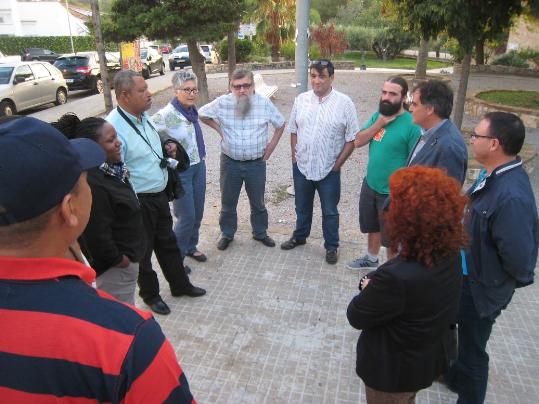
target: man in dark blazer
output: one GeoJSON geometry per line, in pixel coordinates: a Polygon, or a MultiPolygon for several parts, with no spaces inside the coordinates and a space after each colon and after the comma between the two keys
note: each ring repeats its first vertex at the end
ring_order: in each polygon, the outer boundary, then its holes
{"type": "Polygon", "coordinates": [[[460,183],[464,183],[468,160],[467,149],[462,134],[449,119],[453,104],[453,92],[445,83],[435,80],[419,83],[413,90],[413,97],[410,107],[414,122],[423,128],[423,133],[409,156],[407,166],[416,165],[421,165],[445,169],[449,175],[457,179],[460,183]]]}

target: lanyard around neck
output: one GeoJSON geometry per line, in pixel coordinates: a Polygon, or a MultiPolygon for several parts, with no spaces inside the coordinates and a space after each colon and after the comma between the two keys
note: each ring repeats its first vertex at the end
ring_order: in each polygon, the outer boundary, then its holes
{"type": "MultiPolygon", "coordinates": [[[[163,157],[160,157],[156,151],[153,148],[149,142],[142,134],[136,126],[125,114],[122,110],[121,108],[117,107],[116,109],[120,115],[133,129],[143,140],[149,147],[154,154],[158,159],[161,162],[163,159],[163,157]]],[[[149,121],[148,120],[148,124],[153,130],[157,132],[157,130],[151,125],[149,121]]],[[[142,124],[144,125],[144,123],[142,120],[142,124]]]]}

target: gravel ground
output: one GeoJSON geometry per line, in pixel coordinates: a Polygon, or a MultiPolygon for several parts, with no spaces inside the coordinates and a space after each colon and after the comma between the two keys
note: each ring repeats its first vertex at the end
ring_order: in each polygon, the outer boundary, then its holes
{"type": "MultiPolygon", "coordinates": [[[[269,214],[270,233],[292,234],[295,222],[294,198],[285,192],[292,183],[289,135],[286,129],[281,141],[268,162],[267,171],[266,201],[269,214]]],[[[365,174],[367,155],[367,147],[355,151],[343,167],[341,176],[340,227],[341,242],[364,243],[366,239],[359,231],[357,206],[361,181],[365,174]]],[[[350,96],[356,106],[361,126],[377,108],[379,93],[385,78],[389,77],[390,73],[368,73],[357,71],[337,71],[335,75],[334,88],[350,96]]],[[[210,127],[202,125],[207,149],[207,187],[205,211],[203,225],[217,226],[220,206],[219,175],[219,137],[210,127]]],[[[473,75],[469,82],[469,92],[479,89],[499,88],[516,89],[539,89],[539,79],[510,76],[506,77],[483,75],[473,75]]],[[[287,120],[289,116],[297,89],[290,86],[294,79],[294,73],[263,74],[265,82],[270,85],[277,85],[279,89],[272,100],[287,120]]],[[[243,189],[238,206],[239,228],[249,231],[249,204],[243,189]]],[[[208,84],[211,100],[227,91],[227,78],[208,77],[208,84]]],[[[163,107],[174,95],[170,88],[155,95],[150,114],[163,107]]],[[[321,238],[321,214],[319,203],[315,197],[315,214],[313,220],[312,237],[321,238]]],[[[539,147],[539,130],[527,130],[527,141],[539,147]]],[[[464,123],[464,127],[473,127],[477,121],[466,115],[464,123]]],[[[537,193],[539,186],[538,175],[534,174],[532,179],[537,193]]],[[[457,88],[458,77],[453,77],[453,88],[457,88]]]]}

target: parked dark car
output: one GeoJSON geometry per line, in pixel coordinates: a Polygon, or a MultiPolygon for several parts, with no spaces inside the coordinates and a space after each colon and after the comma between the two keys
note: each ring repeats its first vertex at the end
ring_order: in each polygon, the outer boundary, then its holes
{"type": "Polygon", "coordinates": [[[40,48],[27,48],[22,51],[21,57],[21,61],[29,61],[33,60],[46,61],[52,64],[57,59],[59,55],[52,51],[48,49],[40,48]]]}
{"type": "MultiPolygon", "coordinates": [[[[80,52],[75,54],[66,54],[59,57],[54,64],[62,73],[66,80],[69,91],[89,89],[96,93],[103,93],[103,82],[101,78],[101,74],[98,56],[97,52],[80,52]]],[[[109,78],[111,85],[117,72],[121,71],[121,66],[119,60],[113,55],[107,52],[106,56],[107,60],[107,70],[109,74],[109,78]]]]}

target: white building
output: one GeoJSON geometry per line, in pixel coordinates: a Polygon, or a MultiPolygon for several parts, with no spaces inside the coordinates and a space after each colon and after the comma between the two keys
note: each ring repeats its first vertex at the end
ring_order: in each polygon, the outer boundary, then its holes
{"type": "Polygon", "coordinates": [[[74,36],[81,36],[88,35],[89,31],[83,20],[73,15],[73,11],[68,14],[63,1],[54,0],[48,1],[32,1],[0,0],[0,36],[10,35],[11,36],[70,36],[70,31],[69,26],[71,26],[71,34],[74,36]]]}

